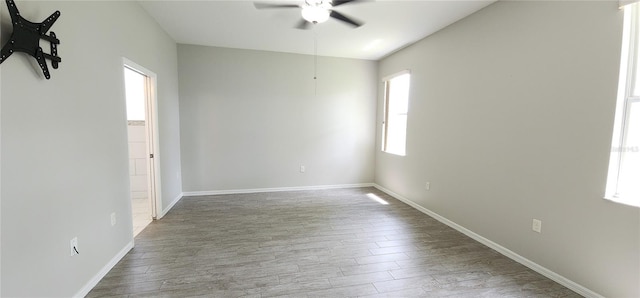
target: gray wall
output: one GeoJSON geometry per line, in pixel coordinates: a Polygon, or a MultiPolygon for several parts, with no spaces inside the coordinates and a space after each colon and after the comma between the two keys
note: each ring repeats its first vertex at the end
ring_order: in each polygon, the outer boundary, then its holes
{"type": "Polygon", "coordinates": [[[317,96],[314,97],[313,56],[183,45],[178,45],[183,185],[184,192],[310,186],[367,183],[373,182],[376,96],[376,63],[372,61],[319,57],[318,63],[317,96]],[[300,164],[306,166],[306,174],[299,173],[300,164]]]}
{"type": "MultiPolygon", "coordinates": [[[[180,170],[179,157],[179,125],[176,45],[138,5],[132,2],[35,1],[18,1],[18,6],[23,16],[30,20],[41,21],[56,9],[63,13],[52,29],[62,41],[58,51],[62,58],[59,70],[52,70],[52,80],[45,80],[31,58],[16,53],[1,65],[1,143],[2,159],[1,196],[2,200],[1,221],[2,297],[68,297],[75,294],[133,239],[129,194],[127,137],[122,60],[123,55],[158,74],[163,202],[168,203],[180,194],[181,186],[177,177],[180,170]],[[69,258],[69,239],[78,236],[80,255],[69,258]],[[110,224],[110,213],[116,211],[118,222],[113,228],[110,224]]],[[[4,2],[2,11],[3,45],[11,26],[4,2]]]]}
{"type": "MultiPolygon", "coordinates": [[[[377,151],[375,182],[557,273],[608,297],[639,297],[640,209],[612,203],[603,199],[605,188],[618,79],[623,13],[617,9],[617,2],[520,1],[497,3],[381,61],[379,67],[379,79],[402,69],[412,69],[412,79],[406,157],[398,157],[377,151]],[[541,234],[531,231],[533,217],[543,221],[541,234]],[[425,181],[431,181],[431,191],[425,191],[425,181]]],[[[378,122],[382,119],[382,93],[379,87],[378,122]]]]}

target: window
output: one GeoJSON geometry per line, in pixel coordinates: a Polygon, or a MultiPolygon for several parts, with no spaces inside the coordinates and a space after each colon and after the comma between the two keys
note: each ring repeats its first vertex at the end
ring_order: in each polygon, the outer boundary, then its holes
{"type": "Polygon", "coordinates": [[[410,75],[409,71],[405,71],[385,79],[384,117],[382,133],[382,151],[397,155],[404,156],[406,152],[406,138],[407,120],[409,97],[410,75]]]}
{"type": "Polygon", "coordinates": [[[633,4],[625,6],[625,22],[622,59],[621,65],[619,94],[617,103],[609,173],[605,198],[622,203],[636,206],[640,206],[640,160],[640,48],[640,18],[640,4],[633,4]]]}
{"type": "Polygon", "coordinates": [[[145,120],[146,91],[147,78],[144,74],[125,66],[124,69],[125,84],[126,100],[126,104],[127,120],[145,120]]]}

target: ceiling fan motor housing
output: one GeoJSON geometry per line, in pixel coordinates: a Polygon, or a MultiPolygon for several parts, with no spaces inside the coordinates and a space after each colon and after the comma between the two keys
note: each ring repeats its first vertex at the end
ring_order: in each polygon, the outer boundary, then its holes
{"type": "Polygon", "coordinates": [[[308,21],[312,23],[322,23],[328,20],[330,16],[330,11],[327,9],[321,7],[313,6],[304,6],[301,13],[303,18],[308,21]]]}

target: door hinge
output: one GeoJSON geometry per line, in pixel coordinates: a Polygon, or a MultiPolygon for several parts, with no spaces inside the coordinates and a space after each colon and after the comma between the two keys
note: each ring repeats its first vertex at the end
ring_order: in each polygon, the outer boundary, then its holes
{"type": "Polygon", "coordinates": [[[154,158],[154,154],[149,154],[149,158],[154,158]]]}

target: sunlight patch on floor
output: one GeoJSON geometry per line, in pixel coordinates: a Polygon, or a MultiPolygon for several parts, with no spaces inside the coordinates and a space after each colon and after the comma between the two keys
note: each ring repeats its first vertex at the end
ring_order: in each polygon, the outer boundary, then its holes
{"type": "Polygon", "coordinates": [[[389,203],[381,198],[375,194],[371,193],[368,193],[367,196],[368,197],[372,200],[384,205],[388,205],[389,203]]]}

